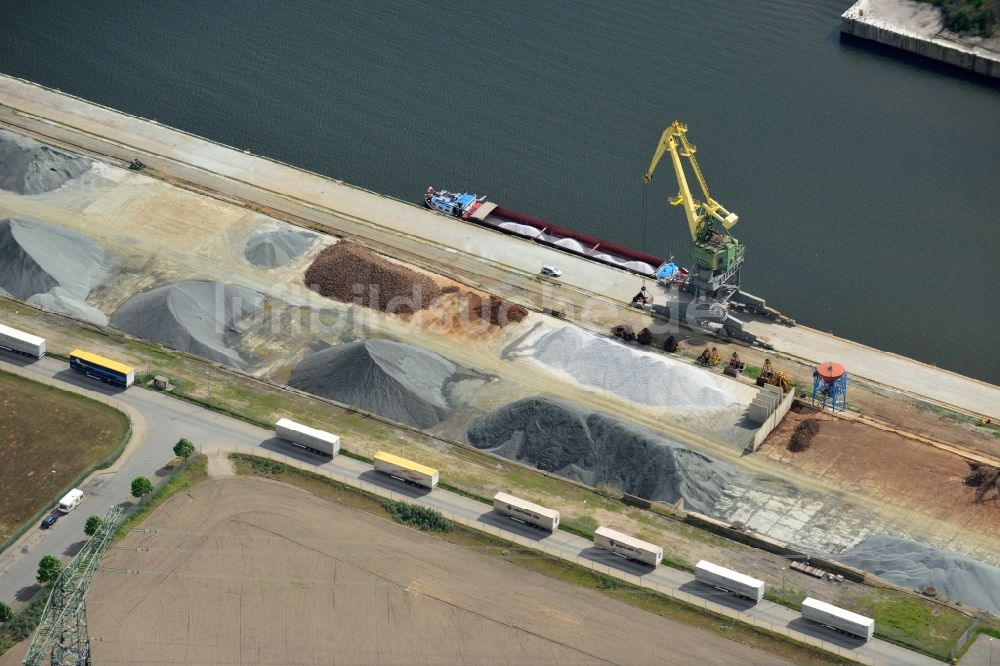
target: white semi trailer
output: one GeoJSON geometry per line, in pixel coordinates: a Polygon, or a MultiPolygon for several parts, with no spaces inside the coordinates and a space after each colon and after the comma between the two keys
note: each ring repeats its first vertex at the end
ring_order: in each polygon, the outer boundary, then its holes
{"type": "Polygon", "coordinates": [[[700,582],[754,601],[760,601],[763,597],[765,589],[764,582],[704,560],[698,562],[695,568],[695,578],[700,582]]]}
{"type": "Polygon", "coordinates": [[[386,452],[379,451],[374,455],[373,464],[375,470],[406,482],[432,489],[439,483],[439,471],[429,467],[386,452]]]}
{"type": "Polygon", "coordinates": [[[558,528],[560,516],[558,510],[552,510],[503,492],[497,492],[493,499],[494,510],[515,520],[553,532],[558,528]]]}
{"type": "Polygon", "coordinates": [[[663,556],[663,548],[616,531],[607,527],[601,526],[595,531],[594,542],[595,546],[612,552],[617,555],[653,566],[657,566],[661,563],[663,556]]]}
{"type": "Polygon", "coordinates": [[[341,444],[340,437],[325,431],[303,425],[286,418],[280,418],[276,425],[276,433],[277,437],[314,452],[334,456],[339,452],[341,444]]]}
{"type": "Polygon", "coordinates": [[[10,327],[0,323],[0,348],[39,359],[46,353],[46,344],[45,339],[10,327]]]}
{"type": "Polygon", "coordinates": [[[860,637],[869,640],[874,634],[874,620],[856,613],[851,612],[821,601],[808,597],[802,602],[801,611],[802,617],[840,631],[860,637]]]}

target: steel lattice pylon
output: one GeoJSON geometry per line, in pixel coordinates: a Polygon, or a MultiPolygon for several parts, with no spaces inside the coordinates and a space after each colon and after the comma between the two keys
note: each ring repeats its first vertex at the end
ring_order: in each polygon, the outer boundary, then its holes
{"type": "Polygon", "coordinates": [[[86,594],[101,559],[123,519],[123,507],[115,506],[108,511],[100,528],[60,574],[53,584],[49,598],[23,664],[27,666],[39,666],[50,656],[52,666],[91,666],[90,641],[87,621],[86,594]]]}

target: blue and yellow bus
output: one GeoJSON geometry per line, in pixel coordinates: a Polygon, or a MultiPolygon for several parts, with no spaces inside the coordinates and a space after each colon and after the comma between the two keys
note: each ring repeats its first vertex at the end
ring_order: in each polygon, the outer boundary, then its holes
{"type": "Polygon", "coordinates": [[[103,382],[124,388],[128,388],[134,381],[134,369],[130,366],[92,353],[77,349],[70,353],[70,368],[83,373],[89,377],[97,379],[103,382]]]}

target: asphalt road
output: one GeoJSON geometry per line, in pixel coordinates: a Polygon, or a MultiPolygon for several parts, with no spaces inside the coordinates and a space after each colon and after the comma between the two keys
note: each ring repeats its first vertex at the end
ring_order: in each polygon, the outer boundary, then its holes
{"type": "Polygon", "coordinates": [[[135,499],[130,494],[131,481],[137,476],[147,476],[156,483],[164,474],[161,468],[173,458],[172,447],[184,436],[199,445],[238,444],[256,446],[273,434],[236,419],[227,418],[195,405],[150,391],[136,388],[124,391],[96,382],[68,369],[67,364],[54,358],[45,358],[35,362],[0,351],[0,368],[10,371],[20,368],[30,376],[48,377],[81,389],[95,399],[112,398],[135,409],[144,422],[133,427],[145,435],[140,447],[114,473],[109,470],[97,473],[81,486],[85,496],[79,507],[70,513],[62,516],[52,528],[43,531],[38,525],[32,527],[21,541],[0,555],[0,600],[18,605],[30,598],[36,589],[35,578],[38,562],[44,555],[55,554],[67,563],[86,540],[82,527],[89,515],[104,515],[111,506],[135,499]]]}
{"type": "Polygon", "coordinates": [[[144,438],[116,473],[100,472],[82,485],[86,497],[78,509],[61,518],[52,529],[44,531],[35,526],[18,546],[0,557],[0,600],[23,601],[33,593],[38,560],[45,554],[58,554],[66,562],[84,542],[83,525],[88,515],[102,515],[114,504],[132,500],[129,492],[131,480],[137,475],[159,478],[163,465],[173,458],[172,448],[178,439],[185,436],[204,449],[238,446],[279,453],[318,470],[388,489],[427,506],[490,526],[493,534],[499,529],[558,550],[567,561],[590,560],[658,584],[696,596],[713,605],[736,610],[750,617],[846,648],[865,658],[887,664],[934,664],[939,662],[875,638],[866,643],[800,619],[798,613],[768,601],[752,604],[696,582],[691,574],[664,566],[652,568],[630,562],[593,547],[592,542],[560,530],[550,535],[493,513],[489,506],[472,499],[440,489],[428,492],[373,472],[370,465],[341,455],[331,460],[278,441],[271,432],[153,391],[133,387],[124,391],[102,385],[69,370],[63,362],[49,357],[35,362],[6,354],[0,360],[0,369],[18,369],[29,377],[48,377],[99,398],[112,398],[133,409],[142,421],[135,430],[144,438]]]}

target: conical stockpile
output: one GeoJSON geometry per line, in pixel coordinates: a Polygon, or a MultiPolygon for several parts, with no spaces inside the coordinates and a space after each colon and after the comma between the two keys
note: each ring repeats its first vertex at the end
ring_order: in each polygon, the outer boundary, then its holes
{"type": "Polygon", "coordinates": [[[537,397],[511,403],[476,420],[468,430],[467,438],[474,447],[591,485],[609,484],[633,495],[673,503],[683,498],[686,507],[709,515],[727,486],[736,478],[735,472],[726,464],[686,448],[653,432],[602,413],[590,411],[572,403],[537,397]]]}

